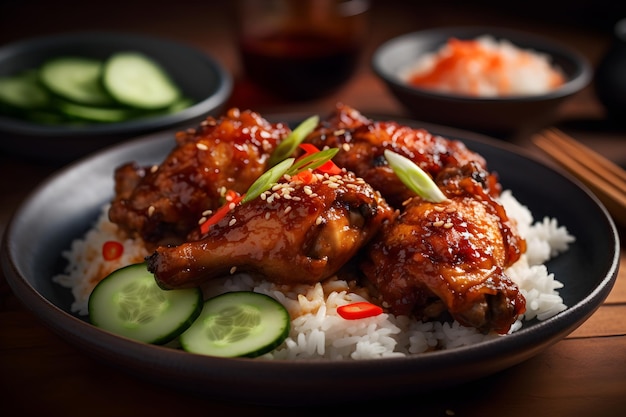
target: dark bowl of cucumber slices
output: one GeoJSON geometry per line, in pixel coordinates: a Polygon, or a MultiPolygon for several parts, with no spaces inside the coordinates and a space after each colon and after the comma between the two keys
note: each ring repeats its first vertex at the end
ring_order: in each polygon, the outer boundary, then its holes
{"type": "Polygon", "coordinates": [[[117,142],[157,131],[183,129],[194,126],[209,115],[219,113],[232,91],[232,77],[217,60],[201,51],[172,40],[130,33],[108,32],[69,32],[64,34],[25,40],[0,48],[0,151],[34,159],[65,163],[117,142]]]}

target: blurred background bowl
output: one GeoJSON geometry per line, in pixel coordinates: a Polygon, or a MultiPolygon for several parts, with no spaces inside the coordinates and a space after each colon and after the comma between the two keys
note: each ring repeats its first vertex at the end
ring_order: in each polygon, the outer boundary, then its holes
{"type": "Polygon", "coordinates": [[[194,104],[178,112],[114,123],[95,123],[80,125],[53,125],[36,123],[0,114],[0,152],[56,163],[65,163],[114,143],[156,131],[193,127],[209,115],[221,112],[232,91],[233,85],[232,77],[217,60],[203,52],[172,40],[131,33],[109,32],[71,32],[66,34],[29,39],[11,44],[0,48],[0,77],[14,74],[27,69],[36,68],[49,58],[69,55],[103,59],[118,51],[134,51],[144,53],[162,66],[186,96],[193,100],[194,104]]]}
{"type": "Polygon", "coordinates": [[[522,130],[536,128],[554,122],[558,108],[564,101],[587,86],[592,78],[592,69],[590,63],[579,53],[557,42],[525,32],[495,27],[446,27],[408,33],[387,41],[377,48],[372,58],[372,67],[398,101],[403,104],[411,114],[420,120],[469,129],[498,136],[514,134],[522,130]],[[506,39],[522,50],[529,49],[539,53],[547,54],[552,64],[560,68],[565,75],[566,80],[562,86],[547,93],[538,95],[498,97],[476,97],[439,92],[410,85],[401,75],[404,70],[425,54],[437,51],[451,38],[466,40],[474,39],[487,34],[497,40],[506,39]]]}

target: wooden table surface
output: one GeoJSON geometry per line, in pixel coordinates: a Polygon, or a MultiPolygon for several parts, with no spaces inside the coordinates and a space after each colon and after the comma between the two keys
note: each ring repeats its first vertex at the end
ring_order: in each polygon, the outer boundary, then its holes
{"type": "MultiPolygon", "coordinates": [[[[227,15],[216,2],[177,1],[166,7],[157,2],[109,2],[105,4],[73,1],[49,2],[26,0],[22,2],[3,2],[0,6],[0,45],[32,36],[74,29],[108,29],[127,30],[171,37],[197,47],[218,58],[234,75],[236,83],[231,105],[256,110],[264,114],[330,111],[338,100],[365,112],[401,116],[407,115],[371,71],[367,62],[375,45],[395,35],[429,27],[460,24],[495,24],[528,30],[553,37],[579,50],[596,66],[610,43],[610,29],[606,26],[613,16],[578,13],[588,25],[579,25],[574,18],[566,18],[553,8],[540,17],[516,10],[506,13],[485,0],[472,7],[445,1],[446,7],[407,6],[397,2],[375,2],[371,22],[372,27],[360,69],[342,89],[331,96],[305,103],[288,103],[266,96],[248,83],[241,72],[227,15]]],[[[626,252],[621,249],[621,268],[615,287],[604,303],[590,319],[566,338],[525,362],[492,376],[431,395],[401,399],[390,404],[369,404],[353,411],[369,415],[389,411],[407,410],[411,415],[455,416],[617,416],[626,409],[626,252]]],[[[49,330],[14,296],[0,272],[0,416],[98,416],[245,415],[293,415],[307,410],[279,409],[209,400],[138,380],[93,359],[49,330]]],[[[592,84],[562,107],[557,125],[583,142],[626,167],[626,131],[605,119],[604,110],[596,97],[592,84]]],[[[0,154],[0,235],[6,227],[11,215],[31,189],[59,167],[0,154]]],[[[538,153],[526,136],[503,138],[538,153]]],[[[323,403],[308,411],[326,412],[323,403]]]]}

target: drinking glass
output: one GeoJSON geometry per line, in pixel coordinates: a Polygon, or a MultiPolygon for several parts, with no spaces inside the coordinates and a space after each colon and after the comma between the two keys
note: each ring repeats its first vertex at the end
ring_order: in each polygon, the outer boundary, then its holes
{"type": "Polygon", "coordinates": [[[346,82],[353,74],[358,64],[367,27],[367,13],[370,1],[364,0],[239,0],[237,13],[238,19],[237,35],[242,66],[249,79],[267,91],[277,96],[292,100],[310,100],[329,94],[346,82]]]}

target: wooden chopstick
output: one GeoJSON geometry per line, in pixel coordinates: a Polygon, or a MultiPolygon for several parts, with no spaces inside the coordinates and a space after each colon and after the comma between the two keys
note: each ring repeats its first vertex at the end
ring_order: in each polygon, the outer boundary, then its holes
{"type": "Polygon", "coordinates": [[[534,135],[532,139],[533,143],[589,187],[598,197],[616,220],[623,225],[626,225],[626,172],[614,163],[570,137],[560,130],[553,128],[548,128],[534,135]]]}
{"type": "Polygon", "coordinates": [[[579,161],[595,171],[599,175],[609,182],[626,192],[626,171],[621,168],[612,162],[569,136],[563,132],[555,128],[544,129],[543,134],[558,145],[576,152],[576,155],[580,158],[579,161]]]}

